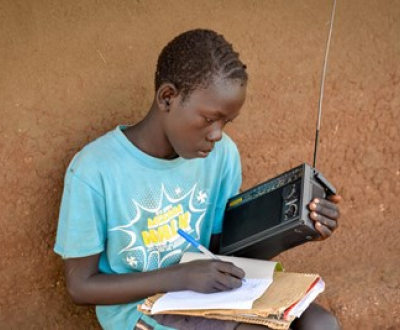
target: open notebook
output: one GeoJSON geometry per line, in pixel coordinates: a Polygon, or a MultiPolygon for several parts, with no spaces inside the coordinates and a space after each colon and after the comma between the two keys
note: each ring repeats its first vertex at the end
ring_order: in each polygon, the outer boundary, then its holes
{"type": "MultiPolygon", "coordinates": [[[[139,310],[146,314],[174,314],[196,316],[265,325],[274,329],[288,329],[291,322],[303,312],[325,287],[323,280],[316,274],[308,274],[284,272],[281,265],[276,262],[244,258],[219,256],[222,260],[231,261],[246,272],[246,279],[241,288],[231,291],[208,294],[203,294],[190,291],[182,291],[156,295],[146,299],[144,303],[138,306],[139,310]]],[[[206,258],[203,254],[189,252],[184,254],[181,262],[186,262],[196,259],[206,258]]]]}

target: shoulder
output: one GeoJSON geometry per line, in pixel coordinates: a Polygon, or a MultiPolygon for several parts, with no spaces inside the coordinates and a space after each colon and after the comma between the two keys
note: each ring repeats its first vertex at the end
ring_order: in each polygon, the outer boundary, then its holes
{"type": "Polygon", "coordinates": [[[214,149],[210,154],[205,160],[205,165],[207,169],[215,168],[219,168],[221,172],[221,175],[226,173],[240,168],[241,164],[239,151],[234,141],[224,132],[221,141],[216,143],[214,149]]]}
{"type": "Polygon", "coordinates": [[[239,151],[235,142],[225,133],[223,133],[223,135],[222,140],[215,144],[214,152],[214,156],[217,157],[225,159],[236,158],[240,157],[239,156],[239,151]]]}
{"type": "Polygon", "coordinates": [[[111,162],[115,160],[116,149],[118,145],[113,137],[114,131],[110,131],[92,141],[82,148],[79,152],[75,154],[68,167],[68,172],[75,174],[77,176],[86,177],[90,178],[96,176],[105,169],[109,167],[111,162]]]}

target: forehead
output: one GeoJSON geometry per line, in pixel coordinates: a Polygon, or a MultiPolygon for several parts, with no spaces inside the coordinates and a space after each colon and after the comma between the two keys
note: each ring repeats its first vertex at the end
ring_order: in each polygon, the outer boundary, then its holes
{"type": "Polygon", "coordinates": [[[234,112],[238,112],[244,103],[246,96],[246,85],[237,80],[233,80],[215,79],[208,87],[195,89],[186,99],[187,106],[194,107],[207,111],[214,111],[226,116],[230,115],[234,112]]]}

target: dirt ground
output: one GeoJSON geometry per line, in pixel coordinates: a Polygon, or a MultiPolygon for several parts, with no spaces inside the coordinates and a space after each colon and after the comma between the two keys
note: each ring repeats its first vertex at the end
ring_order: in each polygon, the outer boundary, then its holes
{"type": "MultiPolygon", "coordinates": [[[[0,0],[0,210],[0,240],[2,244],[0,263],[0,329],[98,329],[93,308],[74,306],[65,292],[61,260],[53,251],[64,172],[73,155],[85,144],[121,123],[134,123],[146,113],[153,96],[153,73],[158,53],[167,41],[181,32],[197,27],[210,28],[224,34],[240,53],[250,75],[247,101],[240,116],[228,130],[239,146],[242,156],[245,189],[304,162],[312,162],[320,79],[332,1],[310,0],[295,1],[283,0],[144,1],[138,0],[98,1],[0,0]]],[[[327,289],[317,300],[340,318],[344,329],[400,329],[400,207],[396,197],[400,194],[400,0],[338,0],[324,99],[318,167],[343,196],[341,226],[334,236],[322,243],[309,243],[277,257],[289,271],[319,272],[327,282],[327,289]]]]}

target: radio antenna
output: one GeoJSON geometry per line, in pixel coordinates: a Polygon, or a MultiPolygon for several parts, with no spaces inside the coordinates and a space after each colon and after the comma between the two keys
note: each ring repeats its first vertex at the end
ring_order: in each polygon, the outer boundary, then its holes
{"type": "Polygon", "coordinates": [[[335,16],[336,6],[336,0],[333,1],[331,16],[330,27],[327,42],[325,51],[325,55],[323,69],[321,79],[320,93],[319,102],[319,107],[317,123],[315,142],[314,156],[313,165],[314,169],[316,166],[316,162],[318,145],[319,141],[319,136],[321,121],[322,108],[322,104],[324,92],[325,78],[326,77],[327,61],[329,52],[332,33],[334,20],[335,16]]]}

